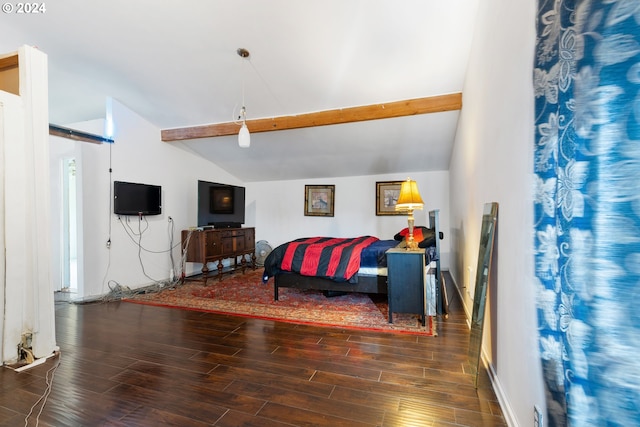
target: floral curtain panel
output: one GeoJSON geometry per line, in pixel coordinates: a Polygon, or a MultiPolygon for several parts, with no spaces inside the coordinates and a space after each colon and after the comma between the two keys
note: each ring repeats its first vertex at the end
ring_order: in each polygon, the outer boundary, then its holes
{"type": "Polygon", "coordinates": [[[547,426],[623,426],[640,425],[640,0],[539,0],[534,75],[536,117],[535,138],[535,172],[536,176],[535,233],[539,343],[547,396],[547,426]]]}

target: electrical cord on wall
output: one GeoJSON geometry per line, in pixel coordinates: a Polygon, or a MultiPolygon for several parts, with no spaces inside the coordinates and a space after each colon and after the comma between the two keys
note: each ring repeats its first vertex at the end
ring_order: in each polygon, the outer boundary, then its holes
{"type": "Polygon", "coordinates": [[[109,206],[107,214],[108,222],[108,236],[106,244],[108,250],[108,260],[102,282],[101,293],[104,293],[104,289],[108,274],[110,269],[111,261],[111,251],[112,219],[111,214],[114,200],[112,190],[113,192],[112,159],[112,148],[113,144],[109,144],[109,167],[108,171],[109,175],[109,206]]]}
{"type": "Polygon", "coordinates": [[[112,171],[113,173],[112,164],[112,148],[113,144],[109,144],[109,170],[108,168],[109,175],[109,200],[108,223],[108,233],[107,246],[109,249],[111,242],[112,227],[111,214],[112,210],[114,201],[113,194],[113,180],[112,171]]]}
{"type": "MultiPolygon", "coordinates": [[[[108,258],[107,267],[106,267],[102,282],[101,292],[104,293],[104,291],[105,285],[110,268],[111,262],[111,252],[109,249],[108,254],[108,258]]],[[[110,250],[110,240],[108,241],[109,245],[108,247],[110,250]]]]}
{"type": "MultiPolygon", "coordinates": [[[[155,251],[144,248],[142,244],[142,237],[144,233],[149,228],[149,224],[143,216],[139,216],[139,226],[137,232],[119,216],[118,219],[124,230],[127,235],[138,248],[138,256],[144,276],[148,278],[154,282],[150,285],[133,289],[122,285],[116,281],[110,280],[106,283],[109,288],[109,292],[104,295],[98,300],[103,303],[117,301],[137,295],[159,292],[165,289],[177,287],[182,282],[183,268],[186,262],[187,249],[193,232],[193,230],[189,230],[181,254],[180,264],[176,267],[172,251],[182,243],[173,244],[174,224],[173,219],[169,216],[169,230],[170,250],[155,251]],[[146,273],[142,259],[142,251],[157,254],[169,252],[171,264],[174,272],[174,277],[167,281],[159,281],[152,278],[146,273]],[[143,219],[146,223],[143,229],[142,223],[143,219]]],[[[103,291],[106,278],[106,273],[103,282],[103,291]]],[[[111,254],[109,254],[109,265],[111,261],[111,254]]]]}
{"type": "Polygon", "coordinates": [[[182,267],[186,262],[187,249],[193,232],[191,229],[186,236],[184,248],[182,251],[179,269],[176,272],[174,279],[167,282],[159,282],[143,287],[132,289],[126,286],[123,286],[116,281],[110,280],[108,284],[110,291],[99,300],[104,303],[121,300],[125,298],[130,298],[136,295],[146,294],[159,292],[168,289],[174,289],[179,286],[182,282],[181,278],[183,274],[182,267]]]}
{"type": "MultiPolygon", "coordinates": [[[[138,256],[143,273],[146,277],[156,283],[164,283],[151,277],[146,273],[144,265],[142,259],[142,251],[155,254],[160,254],[168,252],[171,253],[174,247],[171,241],[171,247],[167,250],[155,251],[144,248],[142,244],[142,239],[144,232],[148,230],[149,227],[148,222],[144,216],[139,215],[138,232],[134,232],[134,231],[129,225],[125,225],[121,219],[119,219],[126,233],[138,248],[138,256]],[[146,228],[142,229],[142,224],[143,218],[145,223],[145,227],[146,228]]],[[[172,268],[174,267],[172,263],[172,268]]]]}
{"type": "MultiPolygon", "coordinates": [[[[168,223],[169,245],[169,254],[171,266],[171,272],[175,272],[175,265],[173,257],[173,244],[174,228],[174,224],[173,220],[171,216],[169,216],[168,219],[168,223]]],[[[173,277],[170,277],[170,280],[173,280],[175,278],[175,274],[173,277]]]]}
{"type": "Polygon", "coordinates": [[[123,287],[118,283],[111,280],[107,282],[107,278],[110,270],[111,260],[112,215],[114,199],[113,198],[113,185],[112,150],[113,144],[109,144],[109,186],[108,235],[106,246],[109,251],[108,256],[108,263],[103,277],[101,291],[104,295],[98,299],[103,302],[115,300],[119,300],[127,296],[154,291],[156,288],[160,289],[166,285],[176,285],[176,277],[181,277],[175,274],[176,270],[175,263],[173,257],[173,251],[179,244],[173,245],[174,224],[173,219],[169,216],[169,249],[157,251],[147,249],[142,244],[142,236],[144,232],[148,230],[149,226],[147,219],[143,215],[139,215],[138,230],[136,233],[132,227],[119,216],[117,218],[127,235],[138,248],[138,257],[144,276],[151,280],[154,284],[144,288],[139,288],[134,291],[127,287],[123,287]],[[171,265],[171,271],[174,275],[167,281],[159,281],[149,276],[146,272],[142,259],[141,250],[146,252],[160,254],[169,252],[171,265]],[[106,284],[109,288],[109,293],[104,294],[106,284]],[[142,223],[143,219],[145,223],[144,229],[142,229],[142,223]]]}
{"type": "Polygon", "coordinates": [[[143,234],[148,228],[148,223],[145,217],[145,228],[146,229],[142,230],[142,223],[143,215],[139,215],[138,228],[138,240],[137,244],[138,248],[138,257],[142,271],[145,277],[158,284],[161,282],[149,276],[146,272],[142,258],[142,238],[143,234]]]}
{"type": "Polygon", "coordinates": [[[179,274],[174,277],[184,277],[185,273],[183,269],[186,264],[187,260],[186,261],[187,255],[187,250],[189,246],[190,240],[194,231],[195,230],[189,230],[185,239],[183,249],[182,247],[181,258],[179,268],[179,274]]]}
{"type": "Polygon", "coordinates": [[[171,251],[180,245],[180,242],[174,245],[172,244],[169,250],[154,250],[148,249],[141,245],[140,238],[141,234],[145,232],[148,228],[148,222],[144,216],[141,216],[147,224],[145,229],[138,232],[134,231],[129,224],[125,224],[121,217],[118,217],[118,221],[122,224],[124,230],[127,235],[135,245],[140,246],[142,250],[149,253],[158,254],[163,254],[171,251]]]}

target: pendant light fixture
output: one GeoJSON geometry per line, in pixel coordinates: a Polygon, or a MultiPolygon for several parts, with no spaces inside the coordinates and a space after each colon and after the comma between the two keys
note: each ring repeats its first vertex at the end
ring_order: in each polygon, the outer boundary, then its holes
{"type": "MultiPolygon", "coordinates": [[[[246,124],[246,108],[244,104],[244,73],[243,73],[242,102],[241,114],[242,124],[238,136],[238,143],[241,148],[246,148],[250,147],[250,133],[246,124]]],[[[237,53],[241,58],[248,59],[250,55],[249,51],[243,48],[238,48],[237,53]]]]}
{"type": "Polygon", "coordinates": [[[244,105],[241,110],[242,124],[238,136],[238,143],[241,148],[246,148],[250,147],[250,134],[247,126],[246,125],[246,110],[244,105]]]}

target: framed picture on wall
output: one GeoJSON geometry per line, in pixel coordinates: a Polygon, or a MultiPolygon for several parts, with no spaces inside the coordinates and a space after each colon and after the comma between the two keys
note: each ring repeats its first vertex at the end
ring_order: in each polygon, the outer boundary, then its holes
{"type": "Polygon", "coordinates": [[[406,215],[406,212],[396,211],[395,208],[400,192],[401,186],[403,181],[385,181],[381,182],[376,182],[376,215],[406,215]]]}
{"type": "Polygon", "coordinates": [[[327,216],[334,217],[334,207],[335,185],[305,185],[305,201],[304,216],[327,216]]]}

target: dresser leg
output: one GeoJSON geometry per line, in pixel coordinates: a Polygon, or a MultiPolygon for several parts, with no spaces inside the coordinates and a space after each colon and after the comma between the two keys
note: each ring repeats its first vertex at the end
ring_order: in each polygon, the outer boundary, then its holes
{"type": "Polygon", "coordinates": [[[205,262],[201,271],[203,278],[203,286],[206,286],[207,282],[208,275],[209,273],[209,269],[207,263],[205,262]]]}

